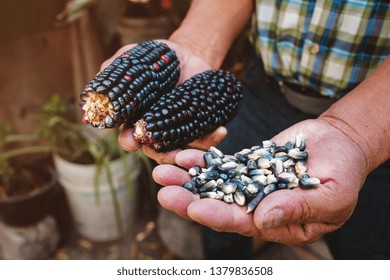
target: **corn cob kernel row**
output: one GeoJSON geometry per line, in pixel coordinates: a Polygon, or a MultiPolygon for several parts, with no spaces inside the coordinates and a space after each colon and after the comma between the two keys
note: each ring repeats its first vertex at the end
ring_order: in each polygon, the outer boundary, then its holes
{"type": "Polygon", "coordinates": [[[136,140],[143,144],[148,144],[158,152],[165,152],[179,148],[183,148],[185,145],[227,123],[234,117],[239,107],[240,102],[243,96],[240,82],[236,80],[233,74],[223,70],[210,70],[194,76],[172,90],[164,94],[152,108],[142,116],[144,117],[136,122],[134,135],[136,140]]]}
{"type": "Polygon", "coordinates": [[[80,106],[84,113],[82,119],[84,123],[91,123],[93,126],[101,128],[109,128],[116,127],[126,122],[133,124],[147,110],[159,99],[162,94],[172,89],[178,81],[180,73],[179,61],[174,51],[169,48],[166,44],[154,41],[145,41],[118,56],[115,60],[86,85],[80,96],[81,99],[80,106]]]}

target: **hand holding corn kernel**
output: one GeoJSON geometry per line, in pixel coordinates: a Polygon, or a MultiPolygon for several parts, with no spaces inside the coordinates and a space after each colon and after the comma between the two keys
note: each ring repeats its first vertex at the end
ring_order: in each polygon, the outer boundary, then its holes
{"type": "MultiPolygon", "coordinates": [[[[179,215],[193,220],[219,231],[236,232],[247,236],[260,237],[267,240],[297,245],[316,241],[326,233],[337,229],[345,222],[352,212],[357,201],[358,189],[354,186],[361,185],[365,177],[364,160],[355,144],[341,132],[322,120],[318,119],[301,122],[284,131],[271,140],[281,145],[294,138],[298,131],[302,132],[307,140],[307,149],[310,154],[307,164],[309,174],[320,179],[321,185],[313,190],[297,188],[281,190],[273,192],[266,196],[252,213],[247,214],[247,208],[236,204],[228,204],[222,201],[214,199],[199,199],[199,194],[195,194],[181,187],[185,182],[191,180],[191,176],[184,170],[170,165],[161,165],[155,168],[153,175],[156,182],[168,187],[162,188],[158,194],[159,202],[166,208],[175,212],[179,215]],[[347,168],[345,162],[350,164],[347,168]]],[[[188,169],[196,165],[204,165],[203,152],[198,150],[186,150],[177,154],[176,161],[178,165],[188,169]]]]}

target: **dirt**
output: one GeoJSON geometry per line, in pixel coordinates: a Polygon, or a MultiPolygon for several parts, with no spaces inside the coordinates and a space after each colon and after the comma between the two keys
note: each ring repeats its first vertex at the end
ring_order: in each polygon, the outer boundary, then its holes
{"type": "Polygon", "coordinates": [[[166,247],[159,237],[155,214],[151,212],[137,216],[138,220],[128,232],[120,239],[109,242],[95,242],[85,239],[72,229],[70,235],[64,244],[53,254],[52,259],[95,260],[111,259],[112,260],[124,259],[141,260],[151,260],[178,259],[178,257],[166,247]]]}
{"type": "Polygon", "coordinates": [[[49,174],[47,174],[47,171],[38,170],[38,168],[29,166],[17,166],[14,171],[14,175],[10,177],[8,182],[0,182],[0,199],[9,198],[20,196],[27,194],[40,189],[46,185],[50,178],[49,174]]]}
{"type": "Polygon", "coordinates": [[[175,259],[179,259],[176,255],[168,249],[162,241],[159,235],[157,222],[158,210],[158,203],[156,200],[157,185],[150,186],[150,179],[147,175],[147,171],[143,170],[142,174],[139,178],[140,180],[139,185],[143,191],[138,191],[139,208],[135,216],[136,217],[130,229],[120,239],[108,242],[94,242],[86,239],[75,231],[68,206],[64,194],[61,200],[63,203],[57,208],[57,219],[61,225],[62,238],[60,246],[54,253],[51,258],[56,259],[90,260],[111,259],[137,259],[141,260],[148,259],[152,260],[175,259]]]}

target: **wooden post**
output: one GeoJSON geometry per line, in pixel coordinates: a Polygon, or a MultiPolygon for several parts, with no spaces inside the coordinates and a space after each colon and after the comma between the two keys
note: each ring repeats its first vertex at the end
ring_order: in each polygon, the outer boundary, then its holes
{"type": "MultiPolygon", "coordinates": [[[[93,24],[90,14],[86,12],[83,16],[76,21],[70,24],[71,34],[71,46],[72,70],[74,93],[76,102],[78,102],[80,94],[86,84],[99,72],[101,64],[104,60],[104,49],[101,42],[98,37],[97,31],[93,24]]],[[[79,120],[81,117],[81,111],[76,109],[76,116],[79,120]]]]}

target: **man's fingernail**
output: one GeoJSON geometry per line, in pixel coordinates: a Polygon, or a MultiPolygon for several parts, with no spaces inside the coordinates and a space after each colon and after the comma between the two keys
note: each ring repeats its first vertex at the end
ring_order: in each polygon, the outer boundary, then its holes
{"type": "Polygon", "coordinates": [[[280,225],[284,217],[285,212],[284,209],[280,208],[274,208],[266,213],[263,225],[265,229],[267,229],[275,227],[280,225]]]}

